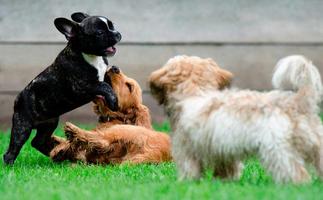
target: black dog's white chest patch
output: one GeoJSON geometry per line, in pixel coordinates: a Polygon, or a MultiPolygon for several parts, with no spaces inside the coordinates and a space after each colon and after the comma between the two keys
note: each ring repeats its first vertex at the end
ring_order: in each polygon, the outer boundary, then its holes
{"type": "Polygon", "coordinates": [[[108,66],[105,63],[102,57],[100,56],[91,55],[83,53],[82,54],[82,55],[85,61],[89,64],[96,68],[98,72],[98,75],[99,81],[103,81],[104,80],[104,76],[108,66]]]}

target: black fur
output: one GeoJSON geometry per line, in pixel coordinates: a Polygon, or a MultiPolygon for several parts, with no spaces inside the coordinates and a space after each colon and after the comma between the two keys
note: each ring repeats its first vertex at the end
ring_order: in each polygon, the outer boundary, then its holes
{"type": "Polygon", "coordinates": [[[51,135],[56,128],[59,120],[59,116],[91,101],[98,95],[103,96],[108,106],[113,110],[117,110],[117,99],[111,87],[108,83],[99,81],[97,69],[85,61],[82,55],[84,53],[99,56],[103,56],[105,62],[107,62],[106,56],[114,54],[107,50],[121,40],[121,36],[119,32],[115,31],[111,21],[107,19],[108,25],[96,16],[92,16],[82,13],[74,13],[72,19],[77,22],[74,22],[64,18],[56,18],[55,25],[59,31],[63,33],[68,40],[68,44],[59,54],[53,63],[28,84],[18,95],[15,101],[11,135],[9,147],[4,156],[4,162],[7,164],[13,164],[22,147],[30,135],[32,129],[36,129],[37,133],[35,137],[32,141],[32,146],[47,156],[57,142],[51,135]]]}

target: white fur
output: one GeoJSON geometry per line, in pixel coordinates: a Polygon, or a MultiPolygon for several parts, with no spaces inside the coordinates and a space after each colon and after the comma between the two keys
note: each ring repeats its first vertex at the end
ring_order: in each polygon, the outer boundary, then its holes
{"type": "Polygon", "coordinates": [[[314,66],[310,60],[301,55],[294,55],[283,58],[276,65],[272,80],[273,87],[276,89],[297,91],[303,87],[307,86],[311,88],[317,96],[317,101],[321,101],[323,90],[321,82],[321,78],[319,72],[315,66],[314,66]]]}
{"type": "Polygon", "coordinates": [[[241,161],[250,156],[258,156],[262,164],[273,176],[275,181],[300,183],[309,181],[310,177],[304,166],[304,162],[312,162],[323,177],[323,152],[322,148],[323,140],[323,127],[317,113],[313,113],[311,107],[316,107],[318,102],[304,105],[300,103],[303,99],[313,98],[309,96],[301,96],[300,90],[305,87],[313,88],[313,94],[320,94],[322,87],[320,75],[314,65],[300,57],[288,57],[278,63],[273,78],[273,85],[280,89],[292,89],[293,91],[276,90],[269,92],[261,92],[245,90],[208,90],[194,96],[176,96],[176,92],[169,94],[169,100],[166,110],[170,115],[173,130],[172,137],[172,153],[179,170],[180,178],[199,178],[204,169],[211,168],[225,178],[238,178],[241,171],[241,161]],[[174,113],[175,109],[180,113],[174,113]]]}
{"type": "Polygon", "coordinates": [[[113,30],[112,27],[109,27],[107,19],[103,17],[99,17],[99,19],[106,23],[107,27],[108,27],[109,31],[116,33],[117,32],[114,28],[113,30]]]}
{"type": "Polygon", "coordinates": [[[108,27],[107,19],[103,17],[99,17],[99,19],[106,23],[108,27]]]}
{"type": "Polygon", "coordinates": [[[103,58],[100,56],[91,55],[83,53],[82,52],[83,57],[87,63],[91,65],[97,69],[98,73],[98,77],[99,81],[103,81],[104,80],[104,76],[106,72],[108,66],[104,63],[103,58]]]}
{"type": "MultiPolygon", "coordinates": [[[[228,90],[223,92],[211,92],[199,97],[195,97],[189,98],[181,102],[182,108],[182,112],[180,118],[173,136],[173,143],[172,147],[175,160],[182,160],[185,153],[184,166],[182,170],[182,178],[189,177],[195,178],[199,176],[202,172],[196,172],[195,168],[202,168],[202,166],[216,166],[218,162],[226,162],[232,160],[240,161],[251,155],[259,155],[268,170],[272,172],[275,170],[274,175],[276,180],[283,181],[287,180],[286,176],[293,174],[294,169],[288,167],[288,161],[293,159],[293,154],[288,152],[288,140],[291,136],[292,125],[287,115],[280,114],[283,112],[280,108],[264,108],[263,113],[258,117],[253,118],[246,114],[246,119],[241,119],[240,112],[241,106],[250,111],[253,105],[243,105],[233,108],[230,104],[239,104],[240,98],[244,96],[246,92],[252,95],[251,91],[240,91],[238,92],[228,90]],[[214,101],[214,97],[224,104],[218,109],[214,111],[205,119],[201,116],[204,111],[208,109],[207,106],[214,101]],[[187,149],[183,148],[182,142],[184,138],[189,144],[187,149]],[[271,167],[273,156],[275,160],[278,170],[271,167]],[[200,163],[200,166],[194,165],[187,167],[187,162],[192,163],[200,163]],[[286,170],[279,172],[282,167],[291,171],[286,174],[286,170]],[[277,155],[267,156],[270,154],[275,154],[277,155]],[[282,152],[286,149],[286,153],[282,152]],[[177,140],[177,137],[182,138],[177,140]]],[[[239,169],[230,176],[234,177],[238,177],[240,173],[239,169]]],[[[266,106],[266,104],[255,106],[260,109],[266,106]]],[[[275,95],[275,93],[270,93],[268,97],[275,95]]],[[[305,123],[306,127],[310,125],[305,123]]],[[[281,100],[288,96],[284,96],[281,100]]],[[[240,165],[240,162],[235,163],[240,165]]],[[[242,168],[237,166],[240,170],[242,168]]]]}

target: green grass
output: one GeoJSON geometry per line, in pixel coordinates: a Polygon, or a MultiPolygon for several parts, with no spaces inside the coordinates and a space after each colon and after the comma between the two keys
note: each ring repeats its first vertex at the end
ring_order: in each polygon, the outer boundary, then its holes
{"type": "MultiPolygon", "coordinates": [[[[290,184],[284,185],[278,185],[273,183],[271,178],[264,171],[259,162],[254,159],[248,160],[243,174],[240,180],[236,181],[213,180],[209,171],[201,181],[187,181],[179,182],[176,178],[176,169],[174,163],[167,163],[159,165],[145,165],[131,166],[127,165],[117,166],[99,166],[79,164],[71,164],[67,162],[62,164],[57,164],[53,163],[46,157],[42,155],[31,147],[30,139],[21,152],[14,166],[10,167],[0,164],[0,200],[13,199],[44,199],[48,200],[53,199],[102,199],[106,200],[111,199],[240,199],[311,199],[323,199],[323,185],[314,174],[312,183],[298,186],[290,184]]],[[[9,142],[9,131],[0,132],[0,150],[1,156],[5,151],[9,142]]],[[[162,131],[168,131],[169,127],[168,122],[154,127],[162,131]]],[[[56,135],[63,135],[61,128],[56,131],[56,135]]]]}

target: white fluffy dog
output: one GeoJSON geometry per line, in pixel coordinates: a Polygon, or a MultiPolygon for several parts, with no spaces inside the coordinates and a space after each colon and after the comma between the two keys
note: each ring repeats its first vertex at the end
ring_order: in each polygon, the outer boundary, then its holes
{"type": "Polygon", "coordinates": [[[291,56],[284,58],[278,62],[272,80],[275,90],[267,92],[227,89],[232,77],[231,73],[221,68],[211,59],[202,59],[198,57],[176,56],[168,61],[162,68],[152,73],[150,77],[150,85],[153,96],[165,107],[166,112],[170,119],[172,130],[172,154],[179,171],[180,178],[200,178],[203,171],[212,168],[215,177],[228,178],[238,178],[242,168],[241,161],[250,156],[257,155],[265,169],[272,174],[275,182],[288,182],[301,183],[309,181],[310,177],[304,165],[308,162],[313,164],[322,178],[323,174],[323,128],[318,114],[322,93],[322,87],[320,75],[317,69],[309,60],[302,56],[291,56]]]}

